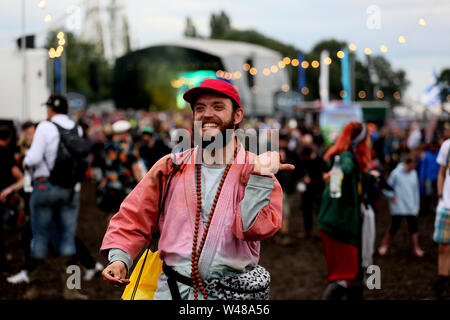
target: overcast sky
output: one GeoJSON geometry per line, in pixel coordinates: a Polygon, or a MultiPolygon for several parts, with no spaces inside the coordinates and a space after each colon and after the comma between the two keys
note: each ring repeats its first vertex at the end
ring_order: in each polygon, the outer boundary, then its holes
{"type": "MultiPolygon", "coordinates": [[[[379,54],[381,45],[387,46],[389,52],[383,53],[395,69],[404,69],[411,83],[407,92],[408,97],[418,96],[432,81],[432,71],[450,67],[450,0],[343,0],[339,1],[325,0],[167,0],[161,1],[123,0],[130,27],[133,50],[163,41],[182,38],[186,16],[191,16],[200,35],[209,36],[209,20],[211,13],[223,10],[229,15],[233,27],[239,29],[254,29],[268,36],[293,45],[308,52],[319,40],[334,38],[356,44],[358,56],[362,57],[364,48],[370,48],[374,54],[379,54]],[[406,42],[402,44],[397,41],[400,35],[405,36],[406,42]],[[424,18],[425,26],[419,24],[419,18],[424,18]],[[370,6],[375,6],[375,11],[370,11],[370,6]]],[[[39,0],[0,0],[0,49],[15,46],[15,39],[21,34],[21,2],[26,1],[26,33],[42,33],[53,22],[63,15],[70,6],[77,5],[87,1],[67,0],[46,0],[46,7],[42,9],[38,7],[39,0]],[[46,14],[51,14],[53,19],[51,23],[43,21],[46,14]]],[[[101,0],[100,3],[108,3],[108,0],[101,0]]]]}

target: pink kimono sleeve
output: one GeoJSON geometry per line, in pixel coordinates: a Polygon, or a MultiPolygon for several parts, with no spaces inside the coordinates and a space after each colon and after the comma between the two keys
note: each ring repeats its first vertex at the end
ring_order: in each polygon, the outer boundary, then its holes
{"type": "Polygon", "coordinates": [[[282,189],[276,178],[272,174],[271,178],[274,179],[273,188],[269,196],[269,203],[259,211],[250,226],[244,231],[241,213],[241,205],[242,201],[239,202],[236,209],[232,228],[233,232],[237,238],[248,241],[260,241],[271,237],[277,233],[281,229],[282,215],[282,189]]]}
{"type": "Polygon", "coordinates": [[[169,155],[159,160],[125,199],[120,206],[119,212],[112,217],[104,237],[99,253],[107,259],[108,250],[114,248],[120,249],[128,253],[134,260],[140,252],[151,241],[151,234],[155,226],[158,215],[158,204],[162,186],[165,186],[165,182],[168,174],[172,167],[172,161],[169,155]]]}

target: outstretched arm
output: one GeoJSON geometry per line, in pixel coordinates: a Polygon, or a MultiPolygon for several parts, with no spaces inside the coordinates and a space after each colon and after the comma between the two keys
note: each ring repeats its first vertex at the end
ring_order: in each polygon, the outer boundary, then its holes
{"type": "Polygon", "coordinates": [[[1,202],[5,203],[7,198],[12,192],[20,190],[23,186],[23,175],[19,168],[17,166],[13,166],[11,170],[11,173],[15,180],[17,181],[6,188],[0,191],[0,202],[1,202]]]}
{"type": "Polygon", "coordinates": [[[294,170],[295,166],[288,164],[281,164],[279,160],[279,154],[276,152],[267,152],[256,157],[254,166],[246,185],[244,198],[238,205],[233,223],[233,231],[236,237],[240,239],[252,241],[262,240],[271,237],[281,228],[282,212],[282,198],[283,196],[281,187],[273,174],[281,170],[294,170]]]}

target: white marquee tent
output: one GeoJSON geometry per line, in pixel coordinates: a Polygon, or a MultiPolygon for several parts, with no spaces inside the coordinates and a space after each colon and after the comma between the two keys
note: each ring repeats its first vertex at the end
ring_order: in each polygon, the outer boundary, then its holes
{"type": "Polygon", "coordinates": [[[274,93],[285,88],[290,88],[290,82],[286,68],[279,68],[278,64],[283,58],[279,52],[257,45],[243,42],[220,40],[208,40],[193,38],[184,38],[184,39],[159,43],[151,46],[174,46],[201,51],[217,57],[221,60],[222,64],[227,72],[234,72],[239,71],[243,75],[238,79],[231,79],[231,83],[237,87],[245,112],[250,115],[253,110],[255,115],[271,115],[274,111],[274,93]],[[257,68],[257,73],[254,77],[254,84],[256,88],[252,91],[248,85],[246,73],[242,68],[248,59],[252,59],[253,63],[252,67],[257,68]],[[263,68],[270,68],[277,65],[278,71],[274,73],[272,72],[268,75],[263,74],[263,68]]]}

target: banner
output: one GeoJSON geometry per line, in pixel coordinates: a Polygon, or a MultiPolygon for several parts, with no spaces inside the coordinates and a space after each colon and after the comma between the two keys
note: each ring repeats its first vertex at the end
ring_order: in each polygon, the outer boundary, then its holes
{"type": "Polygon", "coordinates": [[[342,131],[343,127],[349,122],[354,121],[363,122],[363,116],[361,106],[358,104],[341,104],[331,103],[321,109],[321,111],[319,119],[320,129],[324,137],[326,145],[332,145],[336,139],[342,131]]]}
{"type": "Polygon", "coordinates": [[[427,107],[440,105],[441,99],[441,84],[439,80],[438,76],[435,71],[433,71],[433,75],[435,82],[436,83],[430,86],[421,94],[420,98],[420,102],[427,107]]]}
{"type": "Polygon", "coordinates": [[[439,105],[441,100],[440,95],[441,88],[440,87],[440,83],[428,87],[425,92],[421,95],[420,100],[422,104],[428,107],[429,106],[434,106],[439,105]]]}
{"type": "Polygon", "coordinates": [[[329,57],[329,53],[326,49],[321,52],[320,62],[320,66],[319,87],[320,98],[323,107],[329,104],[329,65],[324,61],[329,57]]]}
{"type": "MultiPolygon", "coordinates": [[[[304,58],[303,54],[299,53],[297,57],[298,61],[299,61],[298,74],[298,88],[299,92],[302,92],[302,90],[305,86],[306,88],[306,69],[304,69],[301,65],[304,60],[304,58]]],[[[302,96],[303,98],[303,93],[302,96]]]]}
{"type": "Polygon", "coordinates": [[[352,91],[351,86],[350,67],[348,50],[346,48],[342,51],[344,52],[344,56],[341,60],[341,81],[343,89],[345,93],[345,94],[342,100],[346,102],[350,102],[351,100],[351,95],[352,91]]]}
{"type": "Polygon", "coordinates": [[[56,82],[55,87],[55,92],[58,93],[62,93],[62,81],[61,62],[61,58],[56,58],[55,60],[54,58],[55,78],[56,82]]]}

